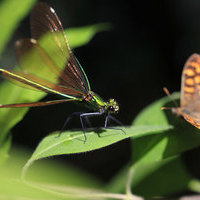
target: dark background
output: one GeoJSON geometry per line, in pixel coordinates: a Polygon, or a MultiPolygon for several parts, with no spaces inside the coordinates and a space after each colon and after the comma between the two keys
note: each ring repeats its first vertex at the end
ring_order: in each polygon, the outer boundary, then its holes
{"type": "MultiPolygon", "coordinates": [[[[130,1],[120,0],[116,1],[106,0],[97,1],[91,0],[49,0],[45,1],[54,8],[62,23],[64,28],[82,26],[105,22],[112,24],[112,30],[99,33],[94,37],[90,43],[74,50],[74,52],[82,65],[89,79],[92,89],[105,99],[114,98],[117,100],[120,106],[120,111],[117,117],[123,124],[130,125],[137,114],[146,106],[152,102],[165,95],[162,89],[166,85],[171,92],[180,90],[180,84],[182,69],[186,60],[191,54],[200,52],[200,0],[175,0],[171,1],[163,0],[134,0],[130,1]]],[[[40,108],[35,108],[31,109],[22,122],[21,122],[13,129],[14,143],[22,145],[31,149],[31,152],[43,137],[54,130],[60,130],[67,116],[76,111],[82,111],[79,105],[69,104],[40,108]]],[[[131,146],[130,141],[128,140],[111,146],[111,147],[84,154],[80,154],[73,156],[62,156],[61,159],[71,162],[98,176],[103,180],[108,180],[130,159],[131,146]],[[118,163],[116,166],[112,163],[118,163]]],[[[16,65],[16,61],[14,56],[14,41],[24,37],[30,37],[29,18],[28,16],[21,23],[3,55],[3,59],[1,64],[8,66],[16,65]]],[[[71,128],[80,126],[78,120],[74,120],[70,125],[71,128]]],[[[53,96],[46,96],[45,100],[53,99],[53,96]]]]}

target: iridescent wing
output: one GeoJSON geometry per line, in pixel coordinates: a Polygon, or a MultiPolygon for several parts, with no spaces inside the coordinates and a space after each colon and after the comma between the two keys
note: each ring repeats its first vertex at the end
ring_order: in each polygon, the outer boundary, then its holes
{"type": "Polygon", "coordinates": [[[0,71],[5,78],[21,86],[29,89],[33,89],[49,93],[57,94],[64,97],[74,99],[79,98],[79,99],[83,98],[83,94],[82,93],[69,88],[65,87],[61,85],[57,85],[53,83],[43,79],[41,79],[37,76],[32,75],[24,72],[19,72],[17,71],[0,69],[0,71]]]}
{"type": "Polygon", "coordinates": [[[38,40],[38,43],[49,56],[59,69],[63,72],[59,79],[63,84],[66,82],[74,81],[74,88],[86,93],[90,90],[89,82],[84,71],[71,51],[64,31],[62,25],[53,8],[44,3],[38,2],[34,8],[31,14],[31,26],[32,38],[38,40]]]}
{"type": "MultiPolygon", "coordinates": [[[[67,40],[61,24],[54,10],[45,3],[38,3],[34,8],[31,15],[31,27],[33,39],[27,39],[21,40],[16,43],[16,53],[21,69],[20,71],[16,71],[0,69],[0,71],[5,78],[22,86],[30,89],[34,89],[49,93],[59,94],[60,95],[73,100],[81,100],[86,97],[90,88],[88,80],[82,68],[71,51],[67,40]]],[[[54,102],[47,103],[43,102],[42,103],[16,104],[10,105],[10,107],[39,106],[54,104],[54,102]]],[[[0,107],[9,107],[9,105],[3,106],[2,104],[0,107]]]]}
{"type": "MultiPolygon", "coordinates": [[[[71,51],[67,40],[61,24],[54,10],[46,4],[39,2],[34,8],[31,15],[31,25],[32,35],[34,39],[27,39],[19,40],[16,44],[16,53],[21,70],[27,74],[30,74],[41,79],[42,80],[46,80],[54,84],[58,84],[62,86],[67,88],[72,89],[80,94],[79,97],[83,97],[87,95],[90,88],[89,83],[85,74],[82,68],[75,57],[71,51]]],[[[67,92],[67,89],[64,91],[67,92]]]]}
{"type": "MultiPolygon", "coordinates": [[[[66,89],[62,92],[69,95],[73,89],[75,94],[77,91],[77,95],[74,96],[82,98],[85,94],[85,89],[84,91],[82,85],[77,85],[77,82],[75,78],[74,80],[73,74],[66,75],[56,64],[46,52],[38,43],[36,40],[32,39],[23,39],[16,42],[16,57],[17,55],[19,65],[22,70],[23,73],[31,75],[29,78],[33,77],[38,77],[38,79],[46,81],[55,85],[58,85],[66,89]],[[69,94],[67,90],[67,89],[69,89],[69,94]]],[[[21,85],[21,83],[16,82],[16,84],[21,85]]],[[[66,70],[69,68],[65,68],[66,70]]],[[[24,87],[26,87],[25,84],[24,87]]]]}

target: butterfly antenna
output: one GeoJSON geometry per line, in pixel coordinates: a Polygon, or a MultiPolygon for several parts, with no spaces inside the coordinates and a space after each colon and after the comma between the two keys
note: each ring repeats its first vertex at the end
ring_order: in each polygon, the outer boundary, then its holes
{"type": "MultiPolygon", "coordinates": [[[[172,97],[169,91],[165,86],[163,89],[166,94],[174,103],[177,108],[178,106],[176,102],[172,97]]],[[[163,107],[160,109],[164,110],[167,109],[171,109],[171,107],[163,107]]]]}

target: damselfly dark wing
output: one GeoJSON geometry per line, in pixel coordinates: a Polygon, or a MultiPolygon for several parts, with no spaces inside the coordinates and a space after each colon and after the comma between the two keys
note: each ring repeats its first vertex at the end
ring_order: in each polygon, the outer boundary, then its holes
{"type": "MultiPolygon", "coordinates": [[[[61,92],[63,93],[62,96],[73,98],[71,97],[81,98],[85,95],[85,91],[75,88],[74,85],[76,80],[71,79],[73,80],[68,79],[68,81],[65,81],[65,75],[62,69],[57,66],[56,64],[47,53],[38,43],[36,40],[32,39],[21,39],[23,40],[19,40],[16,44],[16,52],[18,60],[19,65],[22,70],[20,72],[23,77],[28,79],[32,78],[36,79],[36,76],[39,81],[38,83],[43,84],[43,82],[45,87],[47,82],[48,83],[55,87],[51,89],[54,89],[62,88],[61,92]],[[63,84],[62,85],[61,80],[63,80],[63,84]]],[[[33,89],[31,88],[29,83],[28,85],[24,85],[24,87],[28,88],[33,89]]],[[[17,83],[20,84],[21,86],[21,83],[17,83]]]]}
{"type": "Polygon", "coordinates": [[[65,82],[71,83],[72,87],[82,92],[88,93],[90,89],[88,80],[84,71],[73,54],[71,50],[67,39],[61,23],[53,8],[44,3],[40,2],[34,8],[31,14],[31,26],[32,38],[38,40],[38,44],[44,49],[51,58],[58,68],[63,72],[59,77],[60,82],[65,86],[65,82]],[[52,45],[53,49],[48,47],[52,45]],[[48,40],[44,38],[48,38],[48,40]]]}
{"type": "Polygon", "coordinates": [[[19,40],[16,44],[16,52],[20,67],[19,71],[0,69],[4,77],[24,87],[37,90],[48,93],[55,93],[70,99],[79,100],[83,99],[87,96],[90,89],[89,83],[85,73],[70,49],[67,39],[61,24],[53,8],[49,7],[47,4],[39,2],[34,8],[31,15],[31,23],[32,39],[25,39],[19,40]]]}

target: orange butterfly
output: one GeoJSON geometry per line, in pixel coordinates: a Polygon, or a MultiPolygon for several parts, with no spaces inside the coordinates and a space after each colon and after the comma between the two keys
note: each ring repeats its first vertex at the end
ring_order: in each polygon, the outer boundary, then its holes
{"type": "MultiPolygon", "coordinates": [[[[177,107],[171,108],[173,113],[177,114],[178,116],[182,116],[187,121],[196,127],[200,129],[200,55],[198,54],[192,54],[185,63],[182,74],[181,87],[180,107],[177,107]]],[[[164,90],[169,97],[169,92],[165,87],[164,90]]],[[[162,109],[166,109],[165,107],[162,109]]]]}

